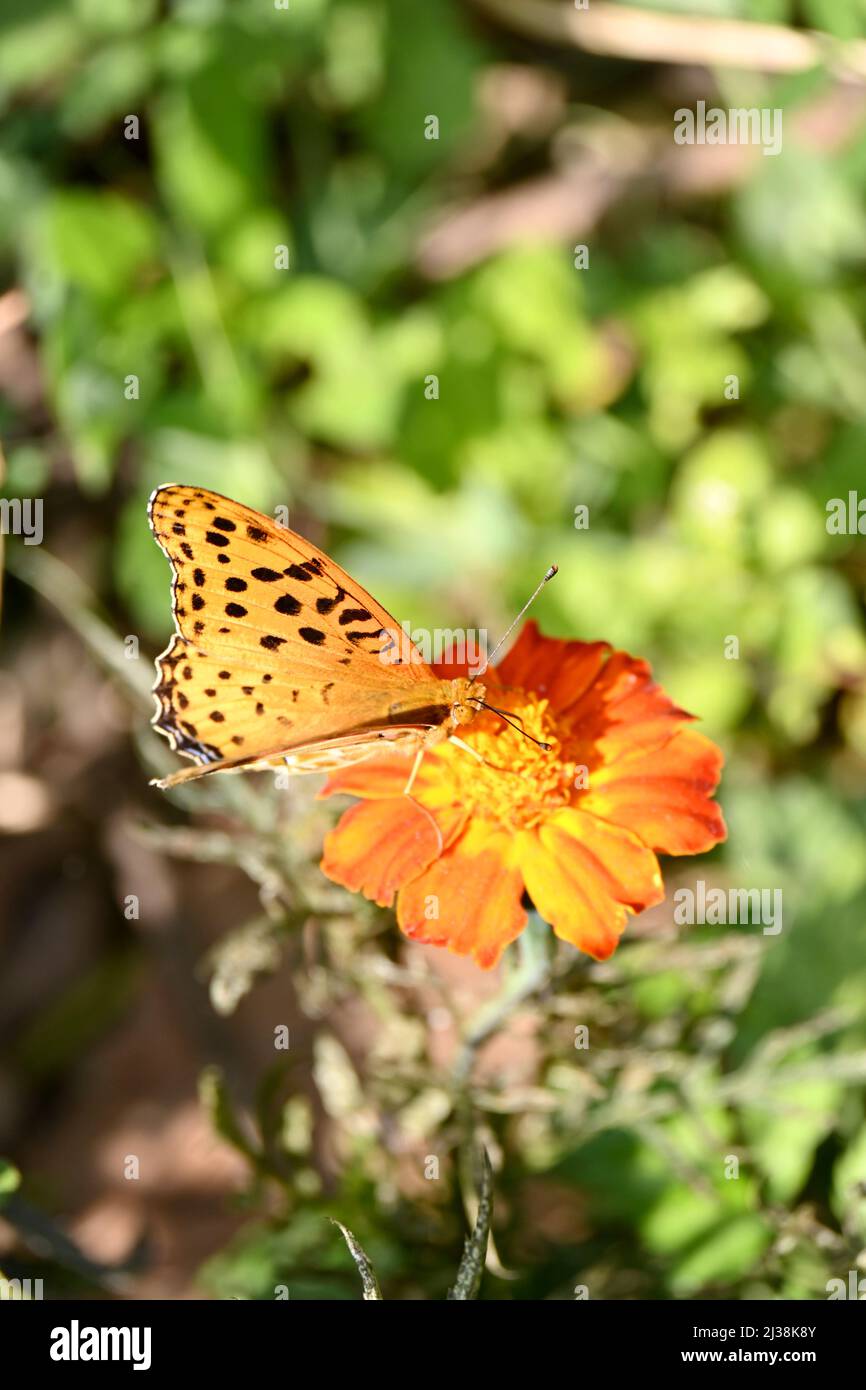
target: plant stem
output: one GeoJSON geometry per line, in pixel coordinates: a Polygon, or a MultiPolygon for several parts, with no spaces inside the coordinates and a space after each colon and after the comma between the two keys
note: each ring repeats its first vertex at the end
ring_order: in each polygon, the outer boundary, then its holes
{"type": "Polygon", "coordinates": [[[471,1018],[464,1034],[462,1045],[452,1072],[452,1081],[456,1087],[462,1088],[469,1077],[478,1049],[529,997],[549,982],[551,972],[550,957],[550,929],[534,912],[517,942],[517,963],[504,977],[503,987],[498,996],[484,1004],[471,1018]]]}

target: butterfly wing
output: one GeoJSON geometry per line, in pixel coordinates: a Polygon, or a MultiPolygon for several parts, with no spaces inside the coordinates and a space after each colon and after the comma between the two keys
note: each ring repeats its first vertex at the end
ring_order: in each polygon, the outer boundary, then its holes
{"type": "Polygon", "coordinates": [[[238,772],[276,768],[292,773],[328,773],[384,752],[415,751],[422,729],[417,726],[395,726],[384,731],[326,739],[294,749],[266,750],[260,753],[241,754],[233,758],[209,759],[180,746],[178,740],[169,734],[175,751],[185,751],[197,758],[197,765],[183,769],[163,779],[154,779],[153,785],[163,789],[204,776],[211,772],[238,772]]]}
{"type": "Polygon", "coordinates": [[[168,778],[165,784],[217,770],[268,765],[289,755],[295,770],[318,770],[316,754],[329,748],[344,761],[355,760],[381,748],[381,735],[398,736],[442,723],[450,711],[449,683],[437,677],[384,609],[327,556],[302,537],[249,508],[202,488],[173,485],[158,489],[150,498],[149,517],[154,535],[173,567],[172,601],[177,632],[157,663],[155,727],[198,766],[168,778]]]}

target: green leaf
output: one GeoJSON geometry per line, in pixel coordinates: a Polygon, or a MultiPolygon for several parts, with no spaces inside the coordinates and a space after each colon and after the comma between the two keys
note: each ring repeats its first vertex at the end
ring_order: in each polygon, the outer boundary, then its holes
{"type": "Polygon", "coordinates": [[[465,1301],[477,1298],[486,1259],[493,1205],[492,1186],[492,1170],[486,1150],[482,1146],[479,1157],[480,1177],[480,1188],[478,1196],[478,1209],[473,1231],[465,1242],[464,1250],[453,1287],[449,1291],[447,1296],[450,1301],[465,1301]]]}
{"type": "Polygon", "coordinates": [[[216,1133],[252,1163],[254,1167],[259,1167],[260,1153],[245,1132],[235,1113],[224,1078],[218,1067],[210,1066],[203,1071],[199,1083],[199,1098],[216,1133]]]}
{"type": "Polygon", "coordinates": [[[387,20],[385,47],[382,64],[383,88],[377,100],[363,109],[362,124],[369,143],[384,157],[391,178],[414,178],[439,165],[469,134],[474,114],[474,84],[481,51],[465,19],[449,0],[427,0],[420,6],[407,5],[404,0],[384,0],[387,20]],[[438,139],[425,139],[425,119],[432,114],[439,122],[438,139]]]}
{"type": "Polygon", "coordinates": [[[340,1221],[332,1219],[341,1232],[358,1270],[362,1283],[364,1301],[382,1301],[382,1296],[376,1276],[371,1263],[363,1248],[352,1233],[340,1221]]]}
{"type": "Polygon", "coordinates": [[[158,175],[163,195],[179,221],[207,235],[235,222],[246,211],[265,204],[267,152],[264,113],[260,97],[256,99],[251,84],[238,84],[236,63],[220,59],[193,76],[187,85],[168,87],[156,108],[153,126],[158,175]]]}
{"type": "Polygon", "coordinates": [[[856,1232],[860,1241],[866,1241],[866,1124],[858,1131],[834,1166],[833,1175],[833,1206],[836,1213],[847,1229],[856,1232]]]}
{"type": "Polygon", "coordinates": [[[157,250],[157,232],[152,214],[147,207],[115,193],[69,190],[56,193],[44,214],[43,231],[45,241],[42,252],[63,280],[101,298],[112,298],[131,287],[135,275],[155,257],[157,250]]]}
{"type": "Polygon", "coordinates": [[[756,1215],[745,1214],[719,1223],[708,1234],[701,1238],[673,1268],[671,1282],[673,1290],[680,1295],[692,1294],[709,1286],[728,1286],[744,1276],[768,1246],[773,1235],[767,1223],[756,1215]]]}
{"type": "Polygon", "coordinates": [[[842,1096],[840,1085],[827,1079],[774,1085],[772,1109],[762,1106],[746,1106],[742,1112],[742,1120],[754,1164],[764,1174],[767,1194],[772,1201],[786,1203],[792,1201],[808,1178],[817,1146],[832,1131],[842,1096]]]}

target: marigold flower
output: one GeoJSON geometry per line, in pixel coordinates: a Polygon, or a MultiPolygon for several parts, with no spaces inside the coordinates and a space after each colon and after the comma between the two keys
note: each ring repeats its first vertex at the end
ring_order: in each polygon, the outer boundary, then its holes
{"type": "MultiPolygon", "coordinates": [[[[689,726],[694,717],[676,707],[652,678],[648,663],[603,644],[546,638],[531,620],[499,667],[484,674],[489,698],[535,738],[553,746],[547,752],[491,713],[484,712],[460,735],[483,757],[485,766],[448,741],[426,751],[410,795],[406,797],[407,759],[400,754],[383,755],[332,774],[320,796],[346,792],[360,798],[326,838],[321,868],[328,877],[386,907],[397,901],[397,922],[407,937],[471,956],[481,968],[490,969],[527,923],[524,893],[558,936],[598,960],[611,956],[631,915],[663,900],[664,891],[657,853],[681,855],[705,852],[727,836],[721,810],[711,797],[721,774],[722,753],[709,739],[689,726]]],[[[436,667],[443,676],[465,674],[465,667],[436,667]]]]}

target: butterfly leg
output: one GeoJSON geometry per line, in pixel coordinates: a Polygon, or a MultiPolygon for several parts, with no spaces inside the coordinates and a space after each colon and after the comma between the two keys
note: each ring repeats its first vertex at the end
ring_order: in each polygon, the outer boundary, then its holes
{"type": "Polygon", "coordinates": [[[408,780],[402,794],[409,797],[413,786],[425,752],[425,746],[422,744],[417,751],[408,780]]]}
{"type": "Polygon", "coordinates": [[[450,741],[470,754],[477,761],[483,765],[487,765],[481,754],[457,736],[451,734],[450,741]]]}
{"type": "MultiPolygon", "coordinates": [[[[437,854],[442,854],[444,843],[442,833],[437,822],[427,807],[417,800],[412,801],[417,808],[428,820],[437,838],[438,844],[437,854]]],[[[416,754],[406,786],[402,794],[409,797],[425,751],[425,746],[422,742],[416,754]]]]}

